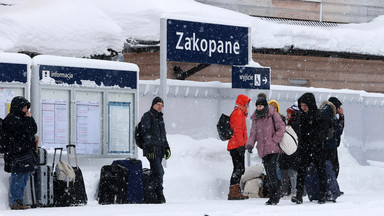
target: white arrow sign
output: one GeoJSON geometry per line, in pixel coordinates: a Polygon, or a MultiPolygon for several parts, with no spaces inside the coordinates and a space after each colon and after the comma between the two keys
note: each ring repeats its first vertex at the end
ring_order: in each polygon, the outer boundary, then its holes
{"type": "Polygon", "coordinates": [[[267,77],[263,77],[262,81],[263,81],[265,85],[268,81],[267,77]]]}

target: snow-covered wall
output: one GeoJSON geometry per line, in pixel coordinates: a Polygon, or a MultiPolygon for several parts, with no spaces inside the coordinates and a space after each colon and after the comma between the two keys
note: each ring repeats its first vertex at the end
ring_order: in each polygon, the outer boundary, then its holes
{"type": "MultiPolygon", "coordinates": [[[[382,112],[384,104],[384,94],[367,93],[363,91],[322,89],[314,88],[279,86],[272,85],[270,91],[236,89],[232,89],[230,84],[226,83],[212,82],[204,83],[185,81],[168,80],[167,97],[164,110],[167,133],[172,134],[180,134],[187,135],[196,139],[204,139],[209,137],[218,138],[216,128],[216,124],[221,113],[230,114],[235,104],[235,101],[238,94],[244,94],[248,96],[252,99],[249,113],[253,113],[255,109],[254,103],[258,93],[265,92],[269,99],[276,99],[279,103],[282,114],[286,115],[285,110],[296,101],[304,92],[311,92],[315,94],[318,106],[325,100],[332,96],[338,97],[343,104],[345,114],[346,122],[343,138],[343,143],[350,151],[353,156],[362,164],[366,164],[366,160],[374,160],[383,161],[384,145],[381,145],[384,141],[381,130],[384,126],[384,112],[382,112]]],[[[152,99],[160,93],[159,80],[154,81],[140,81],[139,92],[139,118],[150,108],[152,99]]],[[[248,117],[248,129],[251,124],[248,117]]]]}

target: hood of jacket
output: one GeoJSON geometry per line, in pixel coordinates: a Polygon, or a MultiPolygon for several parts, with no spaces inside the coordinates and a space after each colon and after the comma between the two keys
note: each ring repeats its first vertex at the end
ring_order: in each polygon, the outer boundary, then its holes
{"type": "Polygon", "coordinates": [[[11,102],[10,113],[12,113],[19,116],[23,116],[25,115],[22,111],[23,107],[27,106],[28,110],[29,109],[31,104],[30,103],[27,99],[21,96],[16,96],[18,97],[14,97],[11,102]]]}
{"type": "Polygon", "coordinates": [[[312,112],[317,110],[316,100],[314,95],[312,94],[314,93],[304,93],[298,100],[298,105],[300,110],[303,111],[301,107],[301,103],[305,103],[308,107],[309,108],[309,112],[312,112]]]}
{"type": "Polygon", "coordinates": [[[331,118],[336,117],[336,107],[333,103],[328,101],[324,101],[321,105],[319,109],[320,113],[321,114],[323,115],[331,118]]]}
{"type": "Polygon", "coordinates": [[[280,110],[279,103],[275,100],[273,99],[269,101],[268,104],[274,107],[277,107],[277,113],[280,114],[280,110]]]}
{"type": "Polygon", "coordinates": [[[239,95],[238,96],[236,102],[236,103],[241,105],[244,106],[249,102],[250,102],[251,99],[248,97],[242,94],[241,94],[239,95]]]}

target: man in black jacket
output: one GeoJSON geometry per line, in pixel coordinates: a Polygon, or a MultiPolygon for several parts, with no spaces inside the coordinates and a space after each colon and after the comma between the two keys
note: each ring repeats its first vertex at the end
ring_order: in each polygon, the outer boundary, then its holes
{"type": "Polygon", "coordinates": [[[167,141],[165,127],[162,110],[164,106],[164,101],[159,97],[155,97],[152,102],[152,105],[149,111],[144,114],[141,119],[143,137],[144,141],[143,152],[144,156],[146,156],[150,164],[151,174],[151,178],[154,182],[154,189],[156,196],[152,198],[150,202],[157,203],[165,203],[166,201],[163,192],[163,182],[164,170],[162,164],[162,158],[168,159],[171,155],[170,148],[167,141]]]}
{"type": "Polygon", "coordinates": [[[34,171],[37,164],[36,156],[36,145],[34,136],[37,131],[37,126],[29,111],[30,105],[29,101],[23,97],[19,96],[12,99],[10,112],[3,121],[3,131],[6,142],[6,152],[4,156],[5,164],[4,168],[6,172],[11,172],[11,178],[9,193],[10,197],[10,205],[12,210],[26,209],[31,207],[23,204],[23,192],[29,178],[30,172],[34,171]]]}
{"type": "Polygon", "coordinates": [[[320,119],[319,111],[317,107],[315,98],[312,93],[305,93],[298,99],[298,103],[300,110],[298,115],[295,120],[299,126],[299,134],[298,132],[299,143],[298,147],[299,163],[297,179],[297,191],[296,196],[292,197],[291,201],[297,204],[301,204],[303,202],[302,198],[304,191],[304,186],[307,167],[312,163],[313,163],[318,172],[320,185],[320,193],[318,203],[322,204],[326,202],[327,177],[326,175],[324,143],[326,136],[326,132],[329,126],[328,122],[320,119]]]}

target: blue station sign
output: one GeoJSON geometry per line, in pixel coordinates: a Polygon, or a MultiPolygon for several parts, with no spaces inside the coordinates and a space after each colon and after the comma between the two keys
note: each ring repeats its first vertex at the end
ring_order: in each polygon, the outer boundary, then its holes
{"type": "Polygon", "coordinates": [[[172,61],[191,62],[209,64],[236,65],[244,65],[248,64],[249,56],[249,28],[236,26],[206,23],[187,21],[171,19],[167,19],[167,60],[172,61]]]}
{"type": "Polygon", "coordinates": [[[48,65],[40,65],[39,72],[40,76],[40,80],[44,78],[50,78],[54,79],[56,84],[77,84],[81,85],[84,80],[89,81],[94,81],[97,85],[101,86],[102,84],[107,87],[118,86],[122,88],[128,87],[132,89],[137,89],[137,72],[135,71],[116,70],[102,69],[91,68],[73,67],[54,66],[48,65]]]}
{"type": "Polygon", "coordinates": [[[237,66],[233,66],[232,69],[232,88],[251,89],[270,89],[270,80],[271,80],[270,76],[271,72],[270,68],[266,67],[253,67],[237,66]]]}
{"type": "Polygon", "coordinates": [[[4,63],[0,63],[0,82],[16,82],[27,83],[27,64],[4,63]]]}

